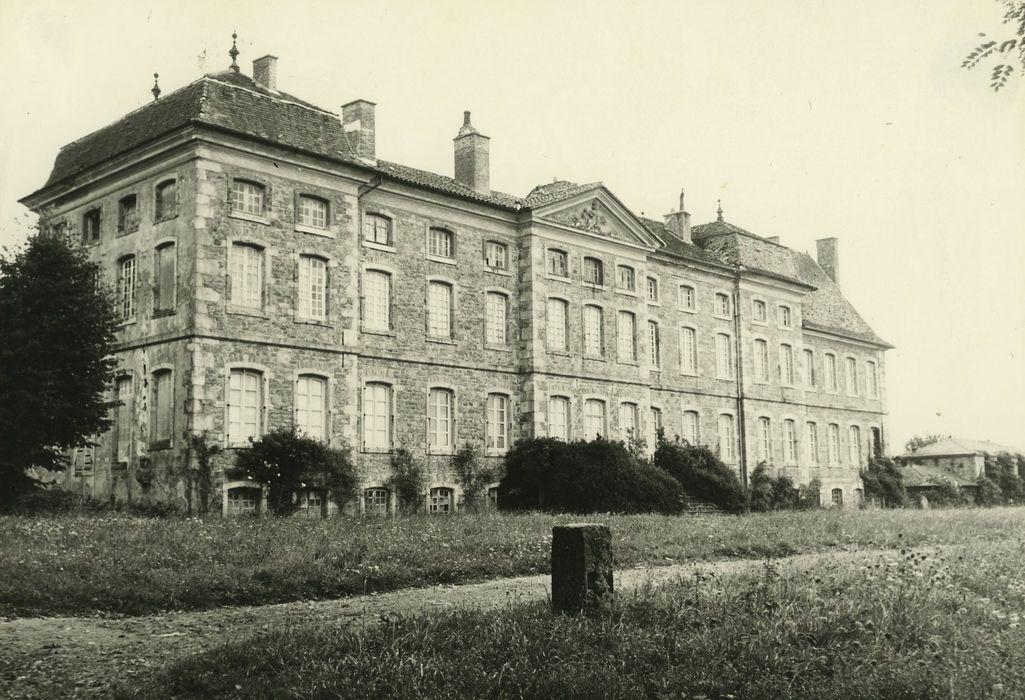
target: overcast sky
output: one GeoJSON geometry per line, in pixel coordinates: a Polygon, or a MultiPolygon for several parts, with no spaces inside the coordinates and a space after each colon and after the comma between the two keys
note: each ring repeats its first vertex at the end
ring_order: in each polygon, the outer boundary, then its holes
{"type": "Polygon", "coordinates": [[[899,449],[912,433],[935,432],[1025,446],[1025,78],[1015,74],[1009,89],[993,94],[985,70],[965,71],[958,66],[983,33],[1005,34],[1000,3],[989,0],[870,0],[651,2],[501,2],[438,0],[434,2],[148,2],[0,0],[0,59],[5,86],[0,112],[0,246],[24,240],[22,197],[43,185],[59,147],[148,102],[155,71],[165,94],[229,64],[230,33],[238,29],[242,71],[251,72],[251,60],[269,53],[278,56],[278,87],[333,111],[356,97],[377,102],[377,155],[386,159],[446,174],[452,173],[452,142],[466,108],[491,142],[491,185],[518,196],[555,177],[581,182],[601,180],[635,212],[657,217],[671,210],[682,187],[695,224],[711,221],[720,197],[728,221],[797,249],[813,251],[815,238],[839,237],[842,289],[880,335],[898,347],[887,355],[891,449],[899,449]]]}

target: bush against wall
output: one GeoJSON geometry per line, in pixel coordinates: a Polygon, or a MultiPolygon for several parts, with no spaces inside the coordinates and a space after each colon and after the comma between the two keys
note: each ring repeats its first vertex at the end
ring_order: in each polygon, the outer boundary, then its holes
{"type": "Polygon", "coordinates": [[[972,503],[972,498],[964,491],[951,479],[946,479],[939,478],[931,480],[935,487],[929,490],[925,495],[926,500],[930,506],[945,506],[954,507],[968,505],[972,503]]]}
{"type": "Polygon", "coordinates": [[[476,510],[481,503],[485,488],[495,479],[492,470],[485,465],[481,457],[480,449],[471,443],[467,441],[451,458],[451,468],[463,492],[464,501],[470,509],[476,510]]]}
{"type": "Polygon", "coordinates": [[[660,435],[653,460],[654,466],[673,477],[683,488],[687,495],[714,504],[731,513],[740,513],[746,508],[746,495],[735,472],[720,461],[707,447],[691,446],[678,440],[669,441],[660,435]]]}
{"type": "Polygon", "coordinates": [[[797,509],[801,504],[801,497],[791,478],[785,475],[773,476],[770,472],[766,463],[762,462],[757,465],[750,478],[748,493],[748,506],[751,511],[758,512],[766,512],[774,510],[797,509]]]}
{"type": "Polygon", "coordinates": [[[387,485],[396,498],[399,511],[407,514],[416,512],[420,508],[422,494],[425,486],[425,472],[423,464],[406,448],[400,447],[392,453],[390,460],[391,475],[388,480],[387,485]]]}
{"type": "Polygon", "coordinates": [[[322,442],[299,434],[290,428],[275,430],[255,441],[250,448],[237,451],[236,466],[226,471],[232,479],[247,478],[268,487],[268,507],[275,515],[287,515],[296,511],[298,504],[294,496],[302,490],[316,490],[326,493],[339,507],[355,496],[357,485],[356,473],[347,450],[331,447],[322,442]]]}
{"type": "Polygon", "coordinates": [[[986,454],[984,460],[984,471],[986,478],[994,482],[998,487],[1001,493],[1001,500],[1005,503],[1017,503],[1022,501],[1025,496],[1025,486],[1018,474],[1020,456],[1013,455],[1007,452],[1002,452],[995,455],[986,454]]]}
{"type": "Polygon", "coordinates": [[[605,512],[628,513],[656,512],[669,514],[682,512],[684,495],[679,483],[662,471],[634,457],[625,443],[600,438],[590,441],[565,442],[551,437],[519,440],[505,456],[505,475],[499,486],[499,505],[504,510],[523,511],[536,510],[577,513],[605,512]]]}
{"type": "Polygon", "coordinates": [[[861,474],[866,500],[875,500],[885,507],[899,507],[905,505],[907,498],[901,470],[893,460],[887,457],[873,456],[861,474]]]}
{"type": "Polygon", "coordinates": [[[975,504],[981,506],[994,506],[1003,503],[1003,495],[997,483],[985,476],[982,476],[978,479],[975,494],[975,504]]]}

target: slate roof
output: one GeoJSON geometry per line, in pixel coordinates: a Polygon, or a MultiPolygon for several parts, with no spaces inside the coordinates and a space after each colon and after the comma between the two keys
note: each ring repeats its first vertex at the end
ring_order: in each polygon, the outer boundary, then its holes
{"type": "Polygon", "coordinates": [[[972,487],[977,486],[975,482],[959,476],[951,471],[942,468],[918,464],[909,464],[901,467],[904,486],[913,488],[935,486],[942,482],[951,482],[960,487],[968,486],[972,487]]]}
{"type": "Polygon", "coordinates": [[[981,454],[985,453],[994,454],[1005,452],[1016,454],[1023,453],[1020,449],[985,441],[976,441],[950,437],[922,447],[915,451],[903,454],[899,458],[912,460],[916,458],[925,457],[954,456],[981,454]]]}
{"type": "Polygon", "coordinates": [[[665,246],[662,250],[685,258],[719,266],[724,266],[723,262],[693,243],[687,243],[666,227],[663,222],[644,217],[638,217],[639,221],[653,234],[665,242],[665,246]]]}

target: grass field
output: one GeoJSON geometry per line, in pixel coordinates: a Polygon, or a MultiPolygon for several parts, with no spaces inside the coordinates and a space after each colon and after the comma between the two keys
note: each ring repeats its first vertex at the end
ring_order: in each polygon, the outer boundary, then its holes
{"type": "Polygon", "coordinates": [[[839,566],[832,557],[803,570],[769,561],[749,574],[726,577],[699,575],[628,596],[589,617],[552,616],[544,603],[510,607],[491,613],[468,610],[401,620],[357,631],[321,626],[275,630],[202,652],[121,687],[119,697],[289,698],[308,697],[534,697],[541,698],[666,697],[713,698],[1006,698],[1025,697],[1025,550],[1019,538],[952,548],[933,555],[905,550],[839,566]]]}
{"type": "MultiPolygon", "coordinates": [[[[165,519],[113,516],[0,517],[0,616],[75,614],[95,612],[142,614],[157,611],[323,598],[434,584],[462,582],[549,571],[551,525],[581,518],[535,514],[402,518],[398,519],[338,518],[321,521],[290,519],[165,519]]],[[[893,548],[941,544],[1019,542],[1025,530],[1025,509],[999,508],[939,511],[806,511],[732,517],[588,516],[588,521],[609,523],[614,533],[617,562],[619,567],[709,559],[776,556],[844,548],[893,548]]]]}

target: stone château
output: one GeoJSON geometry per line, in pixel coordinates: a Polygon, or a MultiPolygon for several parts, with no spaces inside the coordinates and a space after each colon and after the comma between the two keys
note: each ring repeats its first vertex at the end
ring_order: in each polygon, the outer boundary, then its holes
{"type": "MultiPolygon", "coordinates": [[[[197,497],[195,434],[223,448],[214,458],[214,501],[227,513],[260,509],[260,489],[221,477],[234,452],[274,427],[289,426],[351,450],[362,480],[358,502],[334,506],[377,513],[396,507],[387,487],[390,452],[403,445],[426,462],[430,476],[422,498],[433,513],[459,509],[461,492],[449,469],[449,455],[468,440],[495,462],[521,436],[550,436],[565,439],[640,436],[652,442],[655,429],[712,447],[745,479],[761,461],[802,484],[819,478],[824,503],[847,504],[860,499],[859,469],[885,445],[885,344],[840,293],[837,239],[818,240],[816,259],[723,220],[692,227],[683,201],[660,222],[637,216],[601,183],[550,182],[519,198],[489,188],[489,138],[473,127],[468,111],[454,141],[454,178],[427,172],[377,158],[374,103],[360,99],[341,106],[340,116],[284,92],[277,86],[275,56],[255,60],[252,78],[240,72],[233,53],[231,68],[199,79],[144,106],[61,149],[45,186],[22,200],[49,230],[63,230],[99,265],[101,282],[115,291],[120,317],[111,429],[75,455],[64,486],[96,497],[192,504],[197,497]]],[[[307,493],[302,504],[309,513],[328,512],[322,494],[307,493]]]]}

